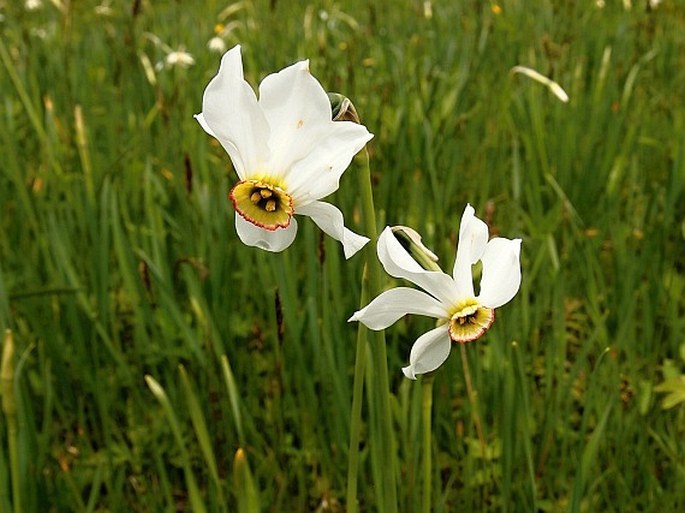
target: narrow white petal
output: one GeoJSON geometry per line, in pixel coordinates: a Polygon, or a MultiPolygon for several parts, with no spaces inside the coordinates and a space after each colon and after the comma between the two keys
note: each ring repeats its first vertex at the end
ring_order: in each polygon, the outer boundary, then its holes
{"type": "Polygon", "coordinates": [[[402,369],[406,377],[410,379],[416,379],[416,375],[430,372],[436,369],[448,358],[451,348],[451,343],[448,333],[448,325],[444,324],[427,332],[417,339],[412,348],[410,354],[410,365],[402,369]]]}
{"type": "Polygon", "coordinates": [[[496,308],[507,303],[515,296],[519,289],[521,281],[520,253],[521,239],[492,238],[488,243],[481,259],[483,264],[481,287],[478,300],[483,306],[490,308],[496,308]]]}
{"type": "Polygon", "coordinates": [[[290,246],[296,237],[297,229],[297,222],[293,216],[288,227],[284,228],[279,228],[273,231],[266,230],[255,225],[247,221],[236,213],[235,216],[235,225],[237,234],[243,243],[247,245],[257,247],[272,252],[280,252],[290,246]]]}
{"type": "Polygon", "coordinates": [[[433,297],[421,291],[405,287],[398,287],[383,292],[362,309],[354,313],[348,322],[359,321],[372,330],[379,330],[384,329],[391,325],[406,314],[415,314],[438,318],[447,318],[447,312],[443,305],[433,297]]]}
{"type": "Polygon", "coordinates": [[[474,208],[469,204],[466,205],[460,224],[459,239],[457,247],[455,262],[453,270],[453,277],[458,289],[459,297],[474,297],[472,270],[471,266],[477,262],[481,257],[486,246],[488,238],[488,229],[486,223],[476,217],[474,208]]]}
{"type": "Polygon", "coordinates": [[[209,83],[204,93],[201,117],[198,121],[210,134],[217,138],[230,156],[239,177],[244,180],[249,173],[261,169],[270,155],[267,143],[269,136],[269,126],[259,105],[254,91],[244,79],[240,46],[238,45],[227,52],[222,58],[218,73],[209,83]]]}
{"type": "Polygon", "coordinates": [[[348,229],[344,225],[344,218],[342,212],[336,207],[331,204],[319,201],[316,201],[301,207],[296,205],[296,214],[308,216],[315,222],[320,229],[333,238],[341,242],[344,250],[345,258],[348,259],[361,249],[369,240],[368,238],[357,234],[348,229]]]}
{"type": "Polygon", "coordinates": [[[424,270],[409,254],[394,236],[390,227],[386,227],[378,238],[377,251],[378,257],[387,273],[394,277],[405,279],[419,286],[443,303],[452,304],[458,297],[458,292],[452,277],[442,272],[424,270]]]}

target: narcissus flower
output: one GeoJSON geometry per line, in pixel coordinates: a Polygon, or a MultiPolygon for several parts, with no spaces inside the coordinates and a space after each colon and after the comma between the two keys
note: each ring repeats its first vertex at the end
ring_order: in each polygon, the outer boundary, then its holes
{"type": "Polygon", "coordinates": [[[349,258],[368,242],[367,238],[356,234],[345,227],[343,215],[338,208],[320,200],[338,189],[341,176],[355,155],[373,137],[363,125],[347,121],[333,121],[328,94],[308,70],[308,61],[301,61],[263,79],[259,87],[259,99],[244,78],[239,44],[223,55],[218,73],[204,91],[202,113],[195,116],[204,130],[220,142],[229,155],[240,181],[230,190],[229,197],[236,211],[235,222],[237,235],[246,244],[278,253],[292,244],[297,232],[296,214],[310,217],[323,231],[343,244],[345,256],[349,258]]]}
{"type": "Polygon", "coordinates": [[[425,270],[413,259],[393,234],[392,229],[387,226],[378,239],[377,254],[386,272],[394,277],[405,279],[423,288],[426,292],[406,287],[398,287],[385,291],[351,317],[349,321],[360,321],[372,330],[385,329],[406,314],[426,315],[437,319],[437,327],[420,336],[413,345],[410,355],[410,365],[402,369],[408,378],[416,379],[416,375],[430,372],[438,368],[449,356],[452,343],[465,343],[475,340],[484,334],[494,321],[495,309],[510,301],[519,289],[521,280],[520,253],[521,239],[494,238],[488,241],[488,229],[486,224],[476,217],[473,207],[467,205],[461,220],[457,252],[452,275],[439,271],[425,270]],[[478,295],[474,290],[472,268],[479,260],[482,264],[482,273],[478,295]]]}

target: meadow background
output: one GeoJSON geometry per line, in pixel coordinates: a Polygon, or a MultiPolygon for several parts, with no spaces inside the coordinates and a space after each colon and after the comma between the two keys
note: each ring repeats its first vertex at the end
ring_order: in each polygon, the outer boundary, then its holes
{"type": "MultiPolygon", "coordinates": [[[[280,255],[245,247],[236,238],[227,192],[236,179],[227,155],[194,121],[207,82],[217,71],[220,55],[207,47],[217,34],[229,48],[242,43],[246,78],[255,86],[265,75],[306,57],[324,88],[350,96],[374,138],[369,145],[379,223],[412,225],[451,270],[460,215],[469,201],[494,233],[522,238],[522,289],[483,338],[467,347],[478,403],[468,402],[459,354],[455,351],[436,377],[433,420],[435,511],[542,512],[676,512],[685,509],[685,404],[677,404],[678,379],[685,371],[685,13],[679,0],[665,0],[654,10],[644,1],[570,1],[303,1],[43,1],[39,7],[0,0],[0,328],[13,330],[15,372],[4,382],[0,445],[0,512],[343,511],[356,326],[345,321],[358,306],[362,256],[344,262],[341,247],[305,221],[293,246],[280,255]],[[530,66],[560,83],[572,99],[565,105],[539,83],[509,72],[514,65],[530,66]],[[471,418],[477,406],[488,445],[483,456],[471,418]],[[195,63],[183,68],[168,54],[183,48],[195,63]],[[16,440],[18,479],[11,480],[11,442],[16,440]],[[17,411],[7,406],[10,389],[17,411]]],[[[371,466],[372,424],[364,424],[359,509],[377,512],[373,487],[380,472],[395,471],[401,512],[419,510],[420,386],[401,376],[412,342],[432,321],[412,316],[388,329],[388,359],[399,468],[371,466]]],[[[359,231],[357,167],[351,165],[333,199],[359,231]]]]}

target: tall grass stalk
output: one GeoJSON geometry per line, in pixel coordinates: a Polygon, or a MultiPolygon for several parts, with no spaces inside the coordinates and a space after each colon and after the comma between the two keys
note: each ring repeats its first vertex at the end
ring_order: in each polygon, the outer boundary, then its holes
{"type": "Polygon", "coordinates": [[[254,478],[246,457],[245,451],[240,447],[236,452],[233,464],[233,475],[234,491],[237,497],[237,509],[238,513],[258,513],[261,511],[259,497],[254,481],[254,478]]]}
{"type": "Polygon", "coordinates": [[[173,407],[163,387],[150,375],[146,375],[145,378],[147,384],[153,394],[159,402],[167,418],[179,450],[185,476],[190,501],[193,511],[197,513],[206,513],[205,505],[199,489],[198,484],[193,472],[188,451],[182,435],[181,429],[173,407]]]}
{"type": "Polygon", "coordinates": [[[219,476],[219,471],[212,445],[210,433],[207,427],[207,423],[204,417],[199,400],[186,371],[184,365],[179,365],[179,373],[181,377],[181,385],[184,392],[189,415],[202,453],[213,482],[215,486],[214,493],[216,500],[222,511],[225,511],[226,507],[224,496],[222,488],[223,484],[219,476]]]}
{"type": "Polygon", "coordinates": [[[470,369],[470,365],[468,361],[468,356],[466,352],[466,344],[459,344],[460,350],[460,354],[465,383],[471,411],[471,419],[476,430],[481,449],[482,457],[485,458],[487,451],[487,444],[483,429],[479,408],[478,395],[474,387],[470,369]]]}
{"type": "Polygon", "coordinates": [[[0,388],[2,395],[2,411],[7,425],[7,440],[9,456],[10,471],[9,475],[11,483],[13,509],[13,513],[20,513],[24,512],[22,496],[23,491],[22,486],[23,477],[20,468],[18,453],[17,409],[15,387],[15,350],[12,330],[5,330],[0,367],[0,388]]]}
{"type": "Polygon", "coordinates": [[[423,488],[421,513],[431,513],[432,509],[432,477],[433,473],[432,458],[432,412],[433,386],[435,378],[435,373],[428,373],[421,376],[422,400],[421,412],[422,420],[422,484],[423,488]]]}

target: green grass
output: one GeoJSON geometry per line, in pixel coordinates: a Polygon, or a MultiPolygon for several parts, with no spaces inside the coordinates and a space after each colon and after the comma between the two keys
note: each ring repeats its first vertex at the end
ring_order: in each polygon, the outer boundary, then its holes
{"type": "MultiPolygon", "coordinates": [[[[218,68],[219,56],[206,48],[218,22],[233,27],[225,42],[242,44],[246,76],[254,86],[268,73],[305,57],[324,87],[350,96],[374,138],[370,144],[379,222],[416,227],[447,268],[451,267],[459,218],[468,201],[495,233],[522,238],[523,287],[485,337],[467,348],[488,447],[483,458],[474,428],[457,351],[436,377],[433,411],[434,511],[561,512],[680,511],[685,503],[685,407],[664,408],[654,386],[663,381],[665,366],[685,373],[685,104],[685,16],[672,0],[651,12],[638,0],[630,11],[616,1],[599,10],[593,2],[503,1],[498,15],[487,1],[244,1],[225,12],[228,2],[112,2],[110,15],[97,14],[94,1],[64,2],[61,11],[48,1],[40,11],[24,11],[23,2],[1,2],[0,126],[0,327],[14,331],[20,503],[25,511],[343,511],[356,327],[345,322],[358,305],[361,258],[343,261],[341,247],[305,220],[294,246],[278,256],[244,246],[236,238],[227,192],[235,179],[228,157],[191,118],[201,110],[202,91],[218,68]],[[174,49],[183,46],[196,58],[193,67],[145,71],[166,56],[151,34],[174,49]],[[572,101],[563,105],[541,85],[509,69],[529,65],[563,85],[572,101]]],[[[421,388],[400,374],[413,341],[431,322],[413,316],[386,331],[400,471],[399,511],[419,510],[421,388]]],[[[8,418],[0,421],[0,511],[15,511],[9,465],[8,418]]],[[[360,485],[360,511],[376,512],[371,451],[365,425],[360,485]]],[[[335,196],[350,226],[359,226],[354,165],[335,196]]]]}

